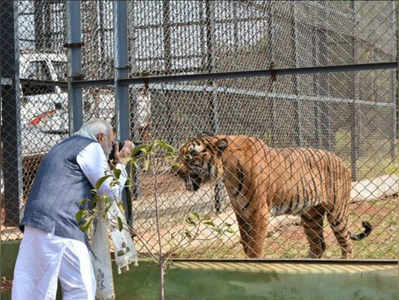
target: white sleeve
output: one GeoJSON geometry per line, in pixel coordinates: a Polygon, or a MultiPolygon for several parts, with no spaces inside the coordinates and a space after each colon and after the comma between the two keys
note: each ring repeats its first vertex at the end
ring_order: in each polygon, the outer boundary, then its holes
{"type": "MultiPolygon", "coordinates": [[[[110,168],[103,150],[100,144],[94,141],[84,148],[77,156],[76,160],[85,175],[88,179],[92,186],[95,187],[98,180],[102,177],[106,175],[106,173],[110,168]]],[[[99,190],[99,195],[103,195],[105,194],[113,200],[120,198],[122,191],[127,179],[127,175],[125,167],[123,164],[117,164],[116,168],[120,170],[121,174],[119,180],[119,184],[115,185],[111,187],[110,184],[113,178],[108,178],[101,186],[99,190]]]]}

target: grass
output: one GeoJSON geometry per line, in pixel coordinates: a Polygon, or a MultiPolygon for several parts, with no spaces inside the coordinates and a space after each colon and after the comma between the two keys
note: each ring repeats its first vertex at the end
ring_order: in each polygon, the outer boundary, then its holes
{"type": "MultiPolygon", "coordinates": [[[[357,166],[359,180],[374,178],[382,175],[391,174],[399,175],[399,143],[396,139],[394,147],[397,156],[392,157],[391,148],[391,140],[377,136],[375,137],[371,135],[364,138],[363,143],[359,146],[357,166]]],[[[349,131],[342,130],[338,130],[335,136],[335,151],[346,163],[349,168],[351,165],[351,136],[349,131]]]]}

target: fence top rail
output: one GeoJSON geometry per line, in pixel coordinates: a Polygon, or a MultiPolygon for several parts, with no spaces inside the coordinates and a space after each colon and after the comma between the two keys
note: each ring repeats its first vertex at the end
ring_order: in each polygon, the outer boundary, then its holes
{"type": "Polygon", "coordinates": [[[291,94],[275,93],[270,93],[262,91],[239,89],[229,87],[225,87],[221,86],[216,87],[192,85],[184,85],[162,84],[155,84],[151,86],[151,89],[158,90],[180,91],[185,92],[210,92],[214,91],[218,92],[258,98],[264,98],[281,100],[304,101],[327,102],[343,104],[354,104],[376,106],[384,106],[388,107],[395,106],[395,103],[376,101],[363,100],[361,99],[344,98],[316,95],[318,96],[300,95],[291,94]]]}
{"type": "Polygon", "coordinates": [[[272,68],[261,70],[226,72],[204,73],[188,74],[166,75],[162,75],[139,77],[135,77],[126,79],[88,80],[74,80],[70,82],[73,86],[86,87],[107,85],[111,85],[117,82],[123,85],[143,84],[145,82],[150,83],[173,82],[212,80],[229,79],[255,77],[266,77],[271,76],[275,77],[279,76],[296,75],[302,75],[318,73],[326,73],[363,71],[380,70],[393,69],[397,68],[397,62],[384,62],[380,63],[357,64],[347,65],[340,65],[324,66],[295,68],[273,69],[272,68]]]}

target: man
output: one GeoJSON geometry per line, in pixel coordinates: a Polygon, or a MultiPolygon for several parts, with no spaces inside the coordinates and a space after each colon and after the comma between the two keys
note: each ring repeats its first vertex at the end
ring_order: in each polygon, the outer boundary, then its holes
{"type": "MultiPolygon", "coordinates": [[[[73,300],[95,299],[96,283],[87,241],[87,235],[80,230],[74,215],[80,210],[79,201],[91,197],[91,189],[95,186],[98,179],[104,176],[109,167],[107,160],[113,146],[114,134],[112,128],[106,121],[94,120],[83,125],[79,131],[52,148],[41,163],[28,198],[21,227],[24,231],[24,236],[21,243],[15,267],[12,294],[12,300],[48,300],[56,298],[57,280],[61,282],[63,299],[73,300]]],[[[108,195],[112,199],[119,197],[127,178],[125,167],[129,159],[134,146],[132,142],[126,141],[122,149],[115,148],[116,168],[122,170],[118,185],[110,186],[110,179],[104,182],[100,188],[99,193],[108,195]]]]}

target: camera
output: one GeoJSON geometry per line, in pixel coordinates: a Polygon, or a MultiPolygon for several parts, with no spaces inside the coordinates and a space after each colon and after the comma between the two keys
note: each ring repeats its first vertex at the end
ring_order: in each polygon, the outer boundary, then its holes
{"type": "Polygon", "coordinates": [[[121,150],[124,144],[124,142],[122,141],[115,141],[112,147],[112,149],[109,156],[109,161],[113,161],[114,163],[115,159],[115,147],[117,143],[119,146],[119,151],[121,150]]]}
{"type": "MultiPolygon", "coordinates": [[[[113,144],[112,149],[110,153],[109,158],[108,157],[109,162],[115,162],[115,146],[117,142],[119,146],[119,150],[120,152],[124,145],[124,143],[123,141],[115,140],[113,144]]],[[[142,142],[133,142],[133,143],[135,146],[136,147],[142,144],[142,142]]],[[[139,156],[142,152],[140,150],[139,152],[135,154],[135,156],[139,156]]]]}

